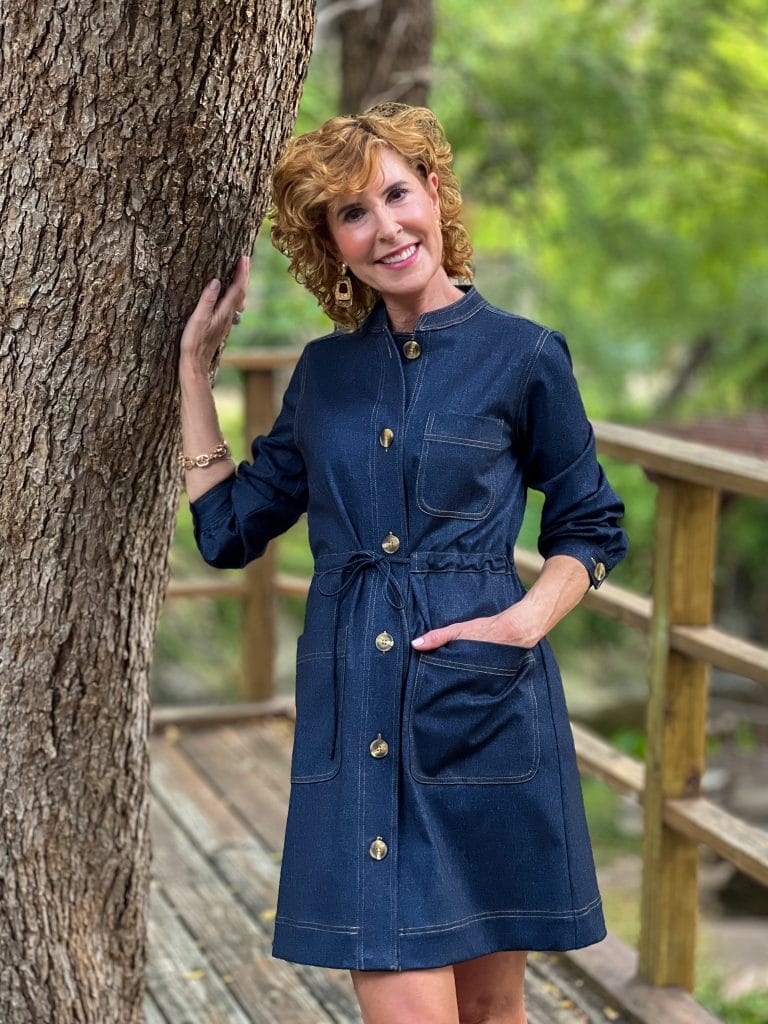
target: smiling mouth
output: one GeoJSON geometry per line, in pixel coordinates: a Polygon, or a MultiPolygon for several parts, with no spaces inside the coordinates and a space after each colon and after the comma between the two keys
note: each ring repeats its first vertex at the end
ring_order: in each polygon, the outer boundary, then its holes
{"type": "Polygon", "coordinates": [[[400,251],[380,259],[378,262],[387,265],[391,265],[401,263],[411,258],[415,253],[417,249],[417,244],[413,243],[400,251]]]}

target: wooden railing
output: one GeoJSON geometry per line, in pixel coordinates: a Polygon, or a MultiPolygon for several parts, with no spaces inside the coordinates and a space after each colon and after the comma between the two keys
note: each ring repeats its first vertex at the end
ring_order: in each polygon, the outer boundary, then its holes
{"type": "MultiPolygon", "coordinates": [[[[594,425],[600,453],[642,467],[658,488],[652,593],[648,598],[607,582],[583,602],[596,611],[648,634],[649,670],[645,764],[620,752],[584,727],[573,725],[580,767],[618,791],[636,797],[644,807],[643,871],[638,971],[651,985],[693,989],[698,911],[698,845],[702,843],[764,885],[768,885],[768,835],[702,797],[701,781],[705,766],[706,716],[709,667],[715,666],[768,686],[768,650],[725,633],[712,625],[713,577],[720,492],[768,499],[768,462],[630,427],[600,422],[594,425]]],[[[274,553],[269,552],[246,569],[242,583],[170,583],[169,596],[232,596],[244,601],[242,714],[256,701],[259,707],[272,706],[276,594],[306,595],[310,581],[275,573],[274,553]]],[[[296,351],[267,349],[229,355],[224,362],[242,373],[245,386],[245,427],[247,439],[268,431],[276,413],[275,374],[296,363],[296,351]]],[[[535,580],[541,562],[537,555],[519,549],[514,557],[524,582],[535,580]]]]}

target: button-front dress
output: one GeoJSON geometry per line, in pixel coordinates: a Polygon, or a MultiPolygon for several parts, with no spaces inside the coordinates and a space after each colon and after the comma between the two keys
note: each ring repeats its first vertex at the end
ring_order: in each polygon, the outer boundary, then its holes
{"type": "Polygon", "coordinates": [[[529,486],[544,493],[539,545],[543,557],[568,554],[583,563],[596,587],[624,554],[627,540],[618,523],[624,509],[600,468],[562,335],[493,307],[471,286],[456,303],[422,315],[409,336],[392,335],[382,302],[355,333],[335,333],[307,344],[300,356],[272,431],[253,442],[253,460],[192,504],[197,541],[205,560],[222,567],[243,566],[306,511],[315,567],[297,652],[296,719],[291,791],[274,937],[273,955],[293,961],[339,968],[398,970],[444,965],[500,950],[569,949],[597,942],[605,932],[560,674],[546,640],[531,650],[496,642],[457,640],[420,654],[409,641],[431,628],[500,612],[524,596],[513,554],[529,486]]]}

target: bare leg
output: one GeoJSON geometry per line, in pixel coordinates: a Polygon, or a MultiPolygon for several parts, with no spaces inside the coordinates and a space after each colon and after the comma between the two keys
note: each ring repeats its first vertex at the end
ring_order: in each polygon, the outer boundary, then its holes
{"type": "Polygon", "coordinates": [[[453,966],[460,1024],[528,1024],[524,1006],[524,981],[527,953],[514,951],[495,953],[456,964],[453,966]]]}
{"type": "Polygon", "coordinates": [[[364,1024],[459,1024],[453,967],[446,967],[398,972],[360,971],[350,971],[361,1011],[364,1024]]]}

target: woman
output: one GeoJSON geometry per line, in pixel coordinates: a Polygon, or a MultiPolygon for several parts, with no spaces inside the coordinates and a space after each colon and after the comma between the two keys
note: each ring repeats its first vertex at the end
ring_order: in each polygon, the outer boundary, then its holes
{"type": "Polygon", "coordinates": [[[253,443],[253,460],[234,472],[221,439],[208,380],[210,364],[244,301],[249,261],[241,258],[233,283],[221,298],[217,281],[208,284],[183,334],[180,367],[184,452],[198,544],[205,560],[222,567],[243,566],[306,511],[315,566],[298,653],[292,782],[273,953],[292,961],[351,969],[365,1024],[519,1024],[524,1020],[523,979],[527,949],[570,949],[596,942],[605,934],[561,680],[544,635],[621,559],[627,545],[618,521],[624,509],[601,473],[562,335],[491,306],[470,283],[470,244],[460,221],[461,200],[443,130],[429,110],[389,104],[353,118],[340,117],[293,141],[275,171],[273,242],[291,258],[291,272],[314,293],[333,320],[347,326],[304,347],[272,431],[253,443]],[[545,493],[539,547],[546,561],[527,594],[516,575],[512,554],[529,486],[545,493]]]}

